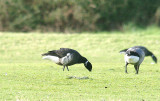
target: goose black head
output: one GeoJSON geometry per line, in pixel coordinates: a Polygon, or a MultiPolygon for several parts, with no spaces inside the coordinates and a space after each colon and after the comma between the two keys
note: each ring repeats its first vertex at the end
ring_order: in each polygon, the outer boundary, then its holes
{"type": "Polygon", "coordinates": [[[88,61],[87,60],[84,64],[85,67],[90,71],[92,71],[92,64],[88,61]]]}
{"type": "Polygon", "coordinates": [[[152,55],[152,59],[153,59],[155,63],[157,63],[157,59],[156,56],[152,55]]]}

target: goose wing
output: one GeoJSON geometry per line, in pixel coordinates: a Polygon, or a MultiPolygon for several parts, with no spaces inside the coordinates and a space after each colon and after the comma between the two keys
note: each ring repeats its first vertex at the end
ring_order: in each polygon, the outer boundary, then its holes
{"type": "Polygon", "coordinates": [[[56,56],[60,58],[65,57],[68,53],[73,54],[73,53],[79,55],[80,55],[77,51],[72,49],[66,48],[60,48],[59,50],[55,50],[49,51],[46,53],[42,54],[42,56],[47,55],[56,56]]]}

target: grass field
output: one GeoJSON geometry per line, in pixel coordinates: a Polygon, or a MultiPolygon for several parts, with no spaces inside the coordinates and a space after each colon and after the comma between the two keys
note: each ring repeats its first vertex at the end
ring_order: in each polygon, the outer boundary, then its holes
{"type": "Polygon", "coordinates": [[[160,52],[160,30],[153,31],[151,30],[144,30],[146,31],[132,32],[113,32],[112,31],[110,35],[109,32],[105,32],[94,34],[89,33],[75,34],[55,34],[47,33],[49,34],[34,33],[0,33],[0,101],[16,101],[14,100],[21,101],[160,101],[160,64],[151,64],[153,62],[151,57],[146,57],[144,61],[140,67],[140,71],[138,75],[135,74],[134,66],[130,65],[128,66],[128,70],[129,74],[125,74],[124,69],[124,56],[121,54],[119,54],[119,50],[133,46],[137,45],[141,45],[145,46],[154,53],[159,60],[160,52]],[[67,47],[72,48],[77,50],[91,62],[93,66],[93,71],[89,72],[84,66],[83,64],[74,65],[69,67],[70,71],[62,71],[62,67],[55,64],[50,61],[42,60],[41,54],[49,50],[58,49],[62,47],[67,47]],[[71,79],[67,78],[70,76],[81,77],[89,77],[89,79],[82,79],[80,80],[75,78],[71,79]]]}

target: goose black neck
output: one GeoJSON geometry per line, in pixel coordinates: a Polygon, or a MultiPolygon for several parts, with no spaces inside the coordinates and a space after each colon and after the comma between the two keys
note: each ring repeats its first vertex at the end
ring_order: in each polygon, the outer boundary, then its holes
{"type": "Polygon", "coordinates": [[[147,56],[153,56],[154,54],[152,52],[148,51],[148,52],[144,54],[147,56]]]}
{"type": "Polygon", "coordinates": [[[84,57],[82,55],[79,61],[79,63],[86,63],[84,62],[89,61],[84,57]]]}

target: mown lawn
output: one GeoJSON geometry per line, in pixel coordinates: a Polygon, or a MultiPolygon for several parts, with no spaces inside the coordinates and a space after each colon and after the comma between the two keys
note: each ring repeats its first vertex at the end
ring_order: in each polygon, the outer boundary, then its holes
{"type": "Polygon", "coordinates": [[[45,34],[39,33],[0,33],[0,100],[3,101],[17,100],[18,101],[85,101],[160,101],[160,64],[151,64],[153,62],[151,57],[146,57],[144,61],[140,67],[140,71],[138,75],[135,74],[134,66],[130,65],[128,66],[128,70],[129,74],[124,74],[124,63],[123,54],[119,54],[119,50],[126,48],[137,45],[141,45],[145,46],[154,53],[159,60],[160,52],[160,31],[156,32],[156,34],[149,34],[153,32],[148,30],[148,31],[133,32],[131,33],[113,32],[110,34],[106,32],[94,34],[90,33],[74,34],[55,34],[49,33],[45,34]],[[42,60],[41,54],[49,50],[58,49],[62,47],[72,48],[80,52],[84,56],[92,63],[93,67],[93,71],[89,72],[84,66],[83,64],[74,65],[69,67],[70,71],[62,71],[62,67],[55,64],[50,61],[42,60]],[[87,77],[90,79],[69,79],[70,76],[81,77],[87,77]]]}

